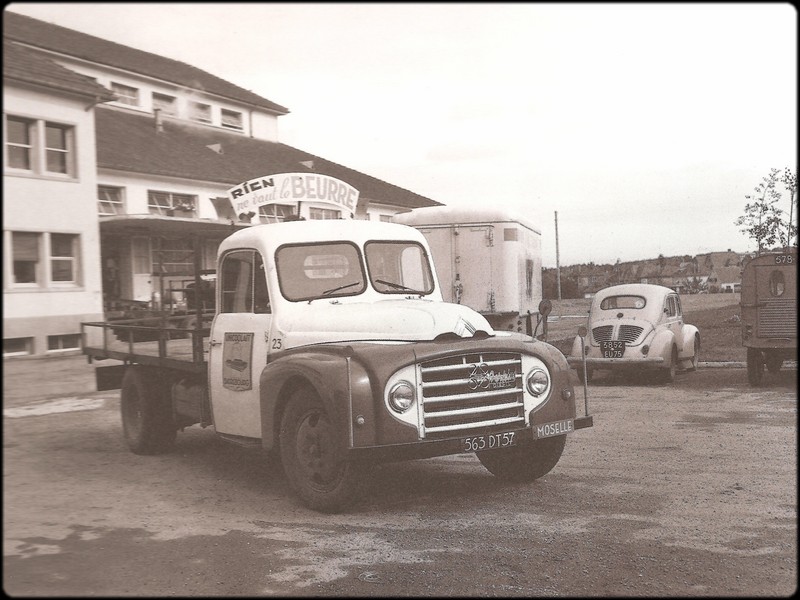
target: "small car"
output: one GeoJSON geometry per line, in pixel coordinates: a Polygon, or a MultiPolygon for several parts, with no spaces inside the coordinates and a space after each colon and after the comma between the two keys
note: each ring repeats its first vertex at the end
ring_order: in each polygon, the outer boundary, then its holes
{"type": "Polygon", "coordinates": [[[653,370],[661,375],[663,381],[672,383],[678,369],[694,371],[699,367],[700,335],[697,327],[684,323],[679,294],[668,287],[649,284],[624,284],[609,287],[599,291],[594,297],[591,303],[585,337],[576,336],[568,358],[569,365],[576,369],[579,379],[584,382],[584,369],[582,355],[586,356],[586,380],[590,379],[593,372],[599,370],[653,370]]]}

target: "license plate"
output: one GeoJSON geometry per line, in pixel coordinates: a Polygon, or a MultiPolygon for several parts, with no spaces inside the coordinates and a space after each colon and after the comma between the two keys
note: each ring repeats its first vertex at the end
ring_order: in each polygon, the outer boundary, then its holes
{"type": "Polygon", "coordinates": [[[603,358],[622,358],[625,350],[625,341],[601,341],[600,344],[601,353],[603,358]]]}
{"type": "Polygon", "coordinates": [[[565,420],[533,426],[532,429],[534,439],[538,439],[563,435],[574,431],[574,419],[567,419],[565,420]]]}
{"type": "Polygon", "coordinates": [[[480,435],[461,439],[463,452],[474,452],[491,449],[508,447],[517,445],[518,431],[510,432],[480,435]]]}

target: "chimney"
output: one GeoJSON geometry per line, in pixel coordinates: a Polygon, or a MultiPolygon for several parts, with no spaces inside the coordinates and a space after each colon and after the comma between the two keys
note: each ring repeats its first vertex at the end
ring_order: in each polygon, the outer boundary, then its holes
{"type": "Polygon", "coordinates": [[[155,126],[157,133],[163,133],[164,129],[163,125],[163,121],[160,108],[155,108],[153,109],[155,120],[155,126]]]}

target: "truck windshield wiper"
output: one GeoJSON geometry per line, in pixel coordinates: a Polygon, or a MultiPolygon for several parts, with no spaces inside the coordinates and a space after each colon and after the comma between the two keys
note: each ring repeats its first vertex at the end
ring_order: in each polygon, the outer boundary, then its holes
{"type": "Polygon", "coordinates": [[[357,281],[352,283],[346,284],[330,289],[323,291],[321,295],[326,296],[335,292],[351,287],[358,285],[362,282],[357,281]]]}
{"type": "Polygon", "coordinates": [[[376,279],[374,283],[378,283],[389,286],[393,288],[411,292],[419,294],[423,294],[423,292],[403,285],[387,281],[380,279],[376,279]]]}

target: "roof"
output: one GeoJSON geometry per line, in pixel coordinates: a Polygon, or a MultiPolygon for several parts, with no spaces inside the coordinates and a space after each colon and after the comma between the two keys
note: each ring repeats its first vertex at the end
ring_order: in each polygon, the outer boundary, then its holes
{"type": "Polygon", "coordinates": [[[88,77],[74,72],[61,66],[37,52],[3,39],[3,75],[4,81],[11,81],[46,87],[63,92],[85,96],[100,101],[110,101],[116,98],[114,94],[88,77]]]}
{"type": "Polygon", "coordinates": [[[242,182],[259,177],[288,172],[304,172],[324,174],[344,181],[356,188],[364,199],[399,207],[414,208],[440,204],[435,201],[381,180],[284,144],[247,137],[241,134],[198,126],[164,118],[162,132],[157,132],[154,117],[111,108],[99,107],[95,110],[98,167],[148,175],[157,175],[217,183],[231,187],[242,182]],[[312,160],[313,168],[302,164],[312,160]]]}
{"type": "Polygon", "coordinates": [[[504,209],[493,207],[475,207],[471,208],[444,206],[433,206],[395,215],[393,221],[415,227],[436,226],[452,226],[456,224],[480,224],[513,223],[519,224],[536,233],[541,234],[540,230],[529,221],[504,209]]]}
{"type": "Polygon", "coordinates": [[[123,45],[43,21],[4,10],[3,15],[3,38],[61,54],[125,70],[134,73],[175,83],[252,105],[274,113],[287,114],[288,109],[254,93],[185,63],[123,45]]]}

